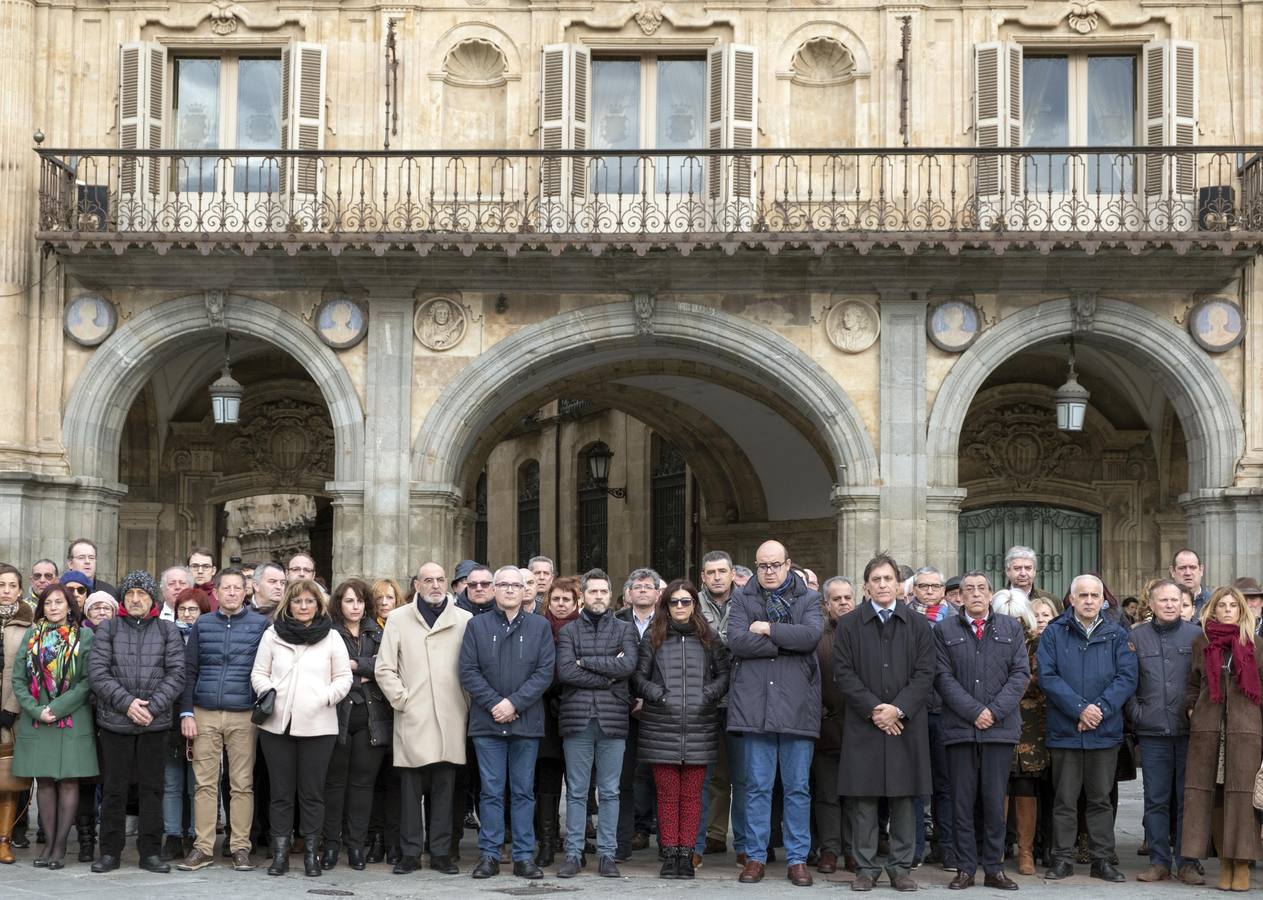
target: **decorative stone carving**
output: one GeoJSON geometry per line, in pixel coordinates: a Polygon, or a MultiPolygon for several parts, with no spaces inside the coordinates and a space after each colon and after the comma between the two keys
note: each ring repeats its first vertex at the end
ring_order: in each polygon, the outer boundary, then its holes
{"type": "Polygon", "coordinates": [[[113,332],[117,324],[117,312],[113,304],[97,293],[88,293],[76,297],[66,305],[63,318],[63,328],[66,335],[77,344],[87,347],[94,347],[105,341],[113,332]]]}
{"type": "Polygon", "coordinates": [[[970,302],[959,300],[948,300],[934,305],[926,321],[927,334],[933,345],[946,352],[961,352],[971,346],[981,331],[981,317],[976,307],[970,302]]]}
{"type": "Polygon", "coordinates": [[[1211,297],[1198,304],[1187,318],[1189,333],[1202,349],[1214,353],[1222,353],[1235,347],[1244,338],[1244,322],[1240,308],[1236,303],[1225,297],[1211,297]]]}
{"type": "Polygon", "coordinates": [[[1080,34],[1087,34],[1095,30],[1098,26],[1098,10],[1096,0],[1074,0],[1070,5],[1066,18],[1067,27],[1080,34]]]}
{"type": "Polygon", "coordinates": [[[210,5],[209,17],[211,30],[217,35],[226,36],[236,32],[239,24],[234,8],[235,5],[227,0],[213,0],[210,5]]]}
{"type": "Polygon", "coordinates": [[[638,335],[645,336],[653,334],[653,317],[656,300],[653,292],[639,292],[633,295],[633,301],[636,318],[636,330],[638,335]]]}
{"type": "Polygon", "coordinates": [[[507,67],[507,60],[503,51],[492,41],[481,38],[471,38],[457,44],[448,53],[444,62],[444,71],[449,81],[469,85],[485,85],[498,84],[503,81],[507,67]]]}
{"type": "Polygon", "coordinates": [[[859,353],[871,347],[876,340],[880,330],[880,318],[876,307],[868,301],[857,299],[847,299],[833,306],[826,317],[825,322],[826,333],[831,343],[839,350],[849,353],[859,353]]]}
{"type": "Polygon", "coordinates": [[[348,295],[330,297],[323,301],[317,310],[314,319],[314,327],[323,342],[335,349],[345,349],[355,346],[367,335],[367,315],[363,307],[348,295]]]}
{"type": "Polygon", "coordinates": [[[1098,292],[1086,290],[1071,291],[1070,297],[1073,311],[1073,331],[1078,332],[1086,332],[1092,330],[1098,303],[1098,292]]]}
{"type": "Polygon", "coordinates": [[[995,407],[985,412],[975,420],[967,422],[961,438],[961,455],[981,461],[991,477],[1003,480],[1019,491],[1028,490],[1036,484],[1058,476],[1068,462],[1083,456],[1085,439],[1080,433],[1074,436],[1057,428],[1055,411],[1050,407],[1024,402],[1018,402],[995,407]]]}
{"type": "Polygon", "coordinates": [[[225,328],[224,312],[227,292],[221,289],[208,289],[205,293],[205,302],[209,324],[213,328],[221,330],[225,328]]]}
{"type": "Polygon", "coordinates": [[[840,83],[848,80],[853,77],[856,69],[856,63],[852,52],[838,40],[828,37],[816,37],[805,42],[796,52],[792,60],[793,80],[798,83],[812,85],[824,85],[840,83]]]}
{"type": "Polygon", "coordinates": [[[333,431],[326,410],[317,405],[281,400],[262,404],[252,410],[248,419],[230,445],[232,449],[251,459],[256,469],[275,476],[282,485],[314,472],[332,474],[333,431]]]}
{"type": "Polygon", "coordinates": [[[653,0],[649,2],[643,2],[638,4],[634,18],[637,24],[646,36],[654,34],[660,26],[663,20],[663,3],[653,0]]]}
{"type": "Polygon", "coordinates": [[[414,332],[419,341],[428,349],[439,352],[449,350],[461,342],[467,330],[467,316],[463,307],[455,301],[445,297],[435,297],[426,301],[419,306],[414,316],[414,332]]]}

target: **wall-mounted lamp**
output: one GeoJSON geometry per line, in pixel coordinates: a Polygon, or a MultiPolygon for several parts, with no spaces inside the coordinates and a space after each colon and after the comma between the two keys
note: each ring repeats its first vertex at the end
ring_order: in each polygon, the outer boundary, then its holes
{"type": "Polygon", "coordinates": [[[587,464],[592,481],[599,487],[605,490],[607,494],[618,499],[626,500],[627,495],[626,488],[608,488],[610,462],[614,454],[605,443],[597,443],[587,451],[587,464]]]}

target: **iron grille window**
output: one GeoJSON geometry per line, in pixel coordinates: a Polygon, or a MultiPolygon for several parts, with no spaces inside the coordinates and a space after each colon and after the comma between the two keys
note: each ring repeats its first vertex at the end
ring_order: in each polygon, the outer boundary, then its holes
{"type": "Polygon", "coordinates": [[[961,512],[959,519],[959,571],[979,570],[986,573],[994,585],[1005,586],[1004,558],[1008,548],[1017,545],[1027,546],[1036,551],[1036,586],[1058,596],[1064,594],[1074,576],[1080,573],[1097,571],[1099,566],[1100,516],[1042,504],[1005,504],[961,512]]]}
{"type": "Polygon", "coordinates": [[[530,460],[519,466],[518,479],[517,514],[518,532],[518,551],[519,565],[525,566],[528,560],[540,554],[540,467],[538,461],[530,460]]]}
{"type": "Polygon", "coordinates": [[[668,581],[685,574],[686,520],[685,499],[686,467],[682,454],[668,442],[655,433],[651,440],[652,474],[651,479],[651,566],[668,581]]]}
{"type": "Polygon", "coordinates": [[[476,485],[475,504],[474,539],[474,559],[485,562],[488,558],[487,476],[485,470],[480,475],[476,485]]]}
{"type": "MultiPolygon", "coordinates": [[[[579,571],[585,572],[593,568],[608,569],[608,496],[605,485],[598,484],[591,476],[587,459],[588,451],[584,450],[579,459],[579,483],[577,493],[578,517],[578,549],[579,571]]],[[[604,444],[595,444],[591,449],[603,448],[604,444]]]]}

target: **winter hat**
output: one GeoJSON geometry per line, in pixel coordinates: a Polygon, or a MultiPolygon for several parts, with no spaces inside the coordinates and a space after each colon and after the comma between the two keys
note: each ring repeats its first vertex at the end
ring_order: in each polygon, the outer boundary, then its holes
{"type": "Polygon", "coordinates": [[[459,581],[463,579],[467,579],[474,570],[481,567],[480,564],[473,560],[467,559],[461,561],[457,564],[453,578],[453,581],[459,581]]]}
{"type": "Polygon", "coordinates": [[[104,604],[110,607],[111,615],[116,615],[119,607],[118,603],[113,596],[104,591],[95,591],[89,595],[84,605],[83,610],[85,617],[93,606],[99,604],[104,604]]]}
{"type": "Polygon", "coordinates": [[[94,585],[92,579],[84,573],[74,570],[68,570],[59,577],[59,583],[64,587],[73,584],[78,584],[86,588],[91,591],[94,585]]]}
{"type": "Polygon", "coordinates": [[[158,585],[151,574],[143,570],[137,570],[129,573],[122,579],[118,586],[119,596],[125,598],[128,591],[138,588],[148,594],[152,602],[150,614],[155,614],[161,602],[158,585]]]}

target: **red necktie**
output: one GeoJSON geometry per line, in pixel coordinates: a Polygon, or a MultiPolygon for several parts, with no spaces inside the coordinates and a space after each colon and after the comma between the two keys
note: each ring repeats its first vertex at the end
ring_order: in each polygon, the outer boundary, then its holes
{"type": "Polygon", "coordinates": [[[986,620],[984,619],[975,619],[973,623],[974,625],[976,637],[980,640],[983,639],[986,620]]]}

